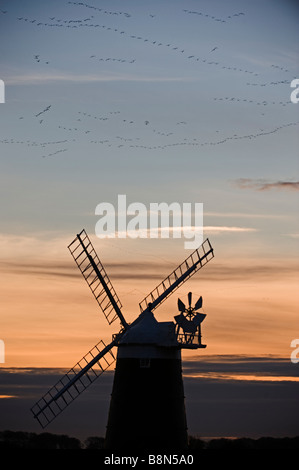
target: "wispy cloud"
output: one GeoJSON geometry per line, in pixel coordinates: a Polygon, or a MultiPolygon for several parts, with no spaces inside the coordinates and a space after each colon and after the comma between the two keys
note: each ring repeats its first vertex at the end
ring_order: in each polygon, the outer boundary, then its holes
{"type": "Polygon", "coordinates": [[[205,212],[204,215],[206,217],[214,217],[235,218],[233,217],[240,218],[247,218],[268,219],[278,219],[291,217],[287,214],[267,214],[263,213],[263,214],[252,213],[228,212],[205,212]]]}
{"type": "Polygon", "coordinates": [[[201,358],[199,368],[198,358],[194,357],[184,362],[184,377],[197,378],[211,380],[227,380],[273,382],[298,382],[299,378],[295,373],[293,365],[289,359],[281,358],[273,356],[266,356],[256,357],[232,355],[218,355],[214,356],[206,356],[201,358]]]}
{"type": "Polygon", "coordinates": [[[239,179],[235,180],[235,184],[241,189],[252,189],[260,191],[266,191],[274,189],[292,191],[299,191],[299,181],[284,181],[282,180],[269,182],[264,180],[256,180],[244,178],[239,179]]]}
{"type": "MultiPolygon", "coordinates": [[[[293,277],[297,274],[298,268],[296,262],[283,266],[279,261],[266,264],[265,260],[258,263],[248,264],[241,263],[236,265],[219,263],[215,266],[211,265],[205,274],[206,281],[244,281],[249,279],[272,280],[280,279],[284,277],[293,277]]],[[[73,265],[72,260],[64,262],[59,262],[44,259],[29,262],[0,261],[0,271],[6,274],[28,275],[42,278],[61,278],[78,279],[81,275],[77,268],[73,265]]],[[[128,262],[109,262],[105,263],[105,268],[113,280],[119,279],[130,280],[154,280],[159,281],[177,266],[174,264],[165,264],[165,261],[158,261],[154,262],[138,262],[134,261],[128,262]]]]}
{"type": "Polygon", "coordinates": [[[215,234],[226,232],[236,232],[240,233],[245,232],[254,232],[258,230],[254,228],[245,227],[227,226],[203,226],[205,227],[188,226],[178,227],[166,226],[164,227],[154,228],[150,228],[134,230],[128,230],[125,232],[118,232],[116,236],[122,238],[127,237],[132,238],[136,238],[137,231],[140,238],[165,238],[172,237],[180,238],[187,234],[190,236],[199,234],[203,230],[205,233],[212,232],[215,234]]]}
{"type": "Polygon", "coordinates": [[[186,78],[178,77],[168,77],[146,76],[142,76],[126,74],[79,74],[57,73],[51,74],[27,74],[8,76],[5,80],[6,85],[31,85],[46,84],[56,82],[83,83],[92,83],[116,81],[137,82],[177,82],[186,81],[186,78]]]}
{"type": "Polygon", "coordinates": [[[222,233],[227,232],[225,233],[232,232],[230,233],[237,232],[235,233],[250,232],[255,232],[259,230],[255,228],[244,227],[228,226],[204,226],[204,231],[207,232],[213,232],[213,234],[222,233]]]}

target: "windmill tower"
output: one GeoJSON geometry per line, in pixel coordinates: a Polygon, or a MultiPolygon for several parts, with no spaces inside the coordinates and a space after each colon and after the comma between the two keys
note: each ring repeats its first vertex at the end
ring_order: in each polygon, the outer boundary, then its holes
{"type": "Polygon", "coordinates": [[[34,416],[43,428],[49,424],[116,360],[116,365],[106,433],[106,448],[114,450],[164,450],[171,449],[182,450],[187,447],[187,429],[181,363],[181,350],[202,348],[200,326],[206,315],[197,311],[203,306],[201,296],[192,308],[192,294],[188,293],[188,307],[178,298],[179,314],[175,316],[175,322],[158,322],[152,312],[196,272],[214,257],[213,249],[208,239],[139,303],[141,313],[131,324],[127,323],[121,311],[122,305],[102,264],[99,259],[84,229],[68,247],[75,261],[110,325],[118,318],[122,326],[120,331],[112,336],[112,340],[108,346],[102,340],[92,349],[39,400],[31,409],[34,416]],[[117,358],[113,351],[117,347],[117,358]]]}

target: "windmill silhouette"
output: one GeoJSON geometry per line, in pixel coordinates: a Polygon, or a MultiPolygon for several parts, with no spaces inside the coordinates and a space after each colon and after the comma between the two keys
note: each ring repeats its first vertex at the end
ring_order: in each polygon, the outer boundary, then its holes
{"type": "Polygon", "coordinates": [[[175,316],[176,322],[158,322],[152,312],[198,270],[214,257],[213,249],[208,239],[139,303],[141,314],[131,324],[127,323],[121,311],[122,305],[101,262],[98,257],[86,232],[82,230],[68,247],[76,263],[110,325],[117,319],[121,322],[120,331],[112,336],[112,341],[107,345],[101,340],[31,408],[33,414],[43,428],[49,424],[116,360],[116,364],[105,440],[107,449],[120,450],[171,449],[184,449],[187,445],[187,430],[181,360],[181,349],[190,349],[205,348],[201,343],[200,325],[205,315],[197,312],[202,306],[202,297],[196,302],[195,307],[191,307],[191,293],[188,294],[189,308],[178,298],[179,315],[175,316]],[[117,358],[112,351],[117,347],[117,358]]]}

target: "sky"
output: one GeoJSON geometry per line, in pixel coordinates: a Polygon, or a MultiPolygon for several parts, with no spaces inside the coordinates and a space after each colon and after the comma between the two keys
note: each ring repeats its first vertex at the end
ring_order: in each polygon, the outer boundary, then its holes
{"type": "MultiPolygon", "coordinates": [[[[19,371],[70,368],[101,339],[108,343],[119,328],[117,321],[109,327],[66,247],[84,227],[89,235],[123,305],[123,314],[129,323],[139,314],[139,302],[192,252],[184,247],[184,238],[107,238],[98,238],[95,232],[98,204],[106,202],[117,208],[118,195],[126,195],[128,205],[137,201],[149,208],[151,203],[203,203],[203,232],[213,245],[215,257],[154,312],[159,321],[169,321],[177,314],[177,297],[185,301],[190,290],[195,297],[203,295],[203,310],[207,316],[202,326],[203,341],[208,347],[197,354],[183,351],[185,366],[198,364],[198,375],[192,378],[192,391],[210,378],[199,376],[208,358],[224,356],[218,364],[239,364],[239,357],[276,360],[280,367],[270,385],[272,390],[281,390],[281,376],[290,388],[298,392],[298,365],[291,362],[291,342],[299,336],[298,303],[299,203],[298,144],[299,104],[291,102],[291,82],[298,77],[298,3],[290,0],[219,1],[168,0],[144,2],[91,0],[86,2],[0,0],[0,78],[5,84],[5,103],[0,103],[1,221],[0,230],[1,308],[0,337],[5,347],[5,356],[0,368],[5,377],[2,396],[19,396],[6,383],[19,371]]],[[[255,385],[259,368],[255,369],[252,362],[242,386],[255,385]]],[[[291,414],[286,412],[281,432],[295,433],[291,414]]],[[[39,398],[38,374],[32,374],[33,391],[31,397],[39,398]]],[[[272,371],[265,367],[265,375],[272,377],[272,371]]],[[[217,375],[217,384],[225,385],[217,375]]]]}

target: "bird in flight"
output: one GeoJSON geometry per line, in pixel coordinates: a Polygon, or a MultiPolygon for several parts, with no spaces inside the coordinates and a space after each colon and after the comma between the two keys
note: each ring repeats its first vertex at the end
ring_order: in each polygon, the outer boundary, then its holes
{"type": "Polygon", "coordinates": [[[46,112],[49,111],[50,107],[51,109],[51,105],[48,106],[43,110],[39,112],[39,113],[35,115],[37,117],[46,112]]]}
{"type": "Polygon", "coordinates": [[[213,48],[210,52],[212,52],[216,50],[217,49],[219,48],[217,46],[213,48]]]}

